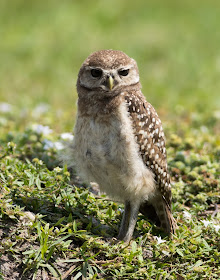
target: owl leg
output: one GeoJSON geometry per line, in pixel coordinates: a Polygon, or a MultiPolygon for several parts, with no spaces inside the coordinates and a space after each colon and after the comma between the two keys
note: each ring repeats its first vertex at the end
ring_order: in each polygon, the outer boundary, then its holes
{"type": "Polygon", "coordinates": [[[119,233],[117,238],[126,242],[129,242],[133,235],[133,233],[136,223],[140,205],[138,204],[140,203],[131,203],[130,201],[126,201],[123,215],[122,220],[120,227],[119,233]]]}

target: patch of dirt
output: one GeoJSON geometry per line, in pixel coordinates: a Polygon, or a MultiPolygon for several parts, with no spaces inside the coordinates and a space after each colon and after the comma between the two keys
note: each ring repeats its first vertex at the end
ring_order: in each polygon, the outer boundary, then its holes
{"type": "Polygon", "coordinates": [[[20,274],[19,268],[17,263],[16,263],[14,259],[7,254],[8,255],[2,255],[0,259],[0,270],[3,276],[3,279],[6,280],[19,280],[21,279],[20,274]]]}
{"type": "MultiPolygon", "coordinates": [[[[31,242],[32,238],[28,234],[28,224],[32,217],[32,215],[30,219],[29,214],[31,212],[25,212],[21,219],[17,222],[12,220],[0,220],[0,280],[32,280],[34,271],[27,271],[24,276],[23,274],[25,267],[22,261],[28,256],[23,256],[23,252],[33,249],[37,251],[40,245],[35,244],[35,241],[31,242]]],[[[69,280],[74,279],[72,272],[76,266],[81,264],[76,264],[66,263],[62,261],[63,260],[58,258],[55,260],[54,258],[53,266],[61,273],[61,277],[53,277],[47,268],[42,267],[38,269],[36,275],[35,280],[51,280],[62,279],[69,280]]]]}

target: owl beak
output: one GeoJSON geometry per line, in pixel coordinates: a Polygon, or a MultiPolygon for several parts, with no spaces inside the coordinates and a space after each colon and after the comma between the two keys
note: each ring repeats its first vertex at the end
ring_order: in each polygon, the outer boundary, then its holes
{"type": "Polygon", "coordinates": [[[111,75],[107,77],[106,82],[107,87],[108,87],[111,91],[114,85],[114,80],[111,75]]]}

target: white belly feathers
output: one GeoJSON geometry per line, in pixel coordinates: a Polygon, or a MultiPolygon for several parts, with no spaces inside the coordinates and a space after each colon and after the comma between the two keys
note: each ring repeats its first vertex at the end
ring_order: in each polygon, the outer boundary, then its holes
{"type": "Polygon", "coordinates": [[[91,117],[81,116],[79,111],[75,128],[74,147],[74,156],[77,168],[82,178],[89,182],[93,181],[99,184],[101,190],[111,197],[123,202],[130,198],[144,201],[154,195],[155,189],[155,184],[153,174],[144,164],[139,154],[139,148],[136,142],[133,133],[131,136],[132,126],[125,104],[121,104],[117,112],[117,115],[113,115],[109,118],[99,117],[92,119],[91,117]]]}

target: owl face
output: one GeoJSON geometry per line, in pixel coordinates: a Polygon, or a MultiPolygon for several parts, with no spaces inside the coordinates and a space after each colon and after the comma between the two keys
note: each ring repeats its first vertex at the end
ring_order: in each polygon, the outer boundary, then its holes
{"type": "Polygon", "coordinates": [[[78,81],[79,85],[83,87],[92,91],[96,91],[100,90],[104,95],[112,95],[120,89],[123,89],[123,87],[137,84],[139,81],[139,75],[137,66],[136,62],[121,51],[109,50],[103,50],[94,53],[89,56],[85,61],[80,69],[78,77],[78,81]]]}

